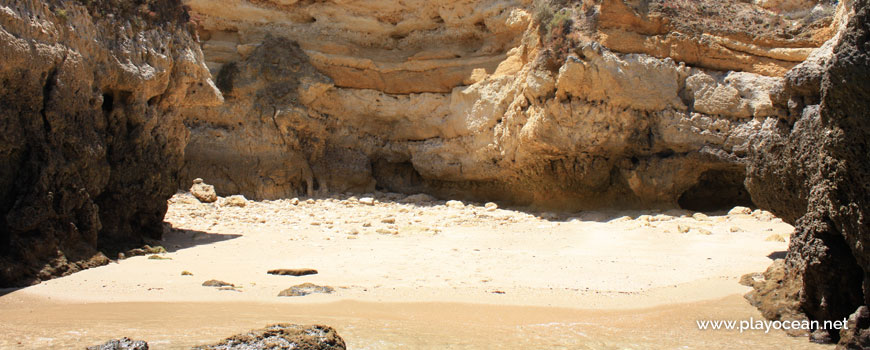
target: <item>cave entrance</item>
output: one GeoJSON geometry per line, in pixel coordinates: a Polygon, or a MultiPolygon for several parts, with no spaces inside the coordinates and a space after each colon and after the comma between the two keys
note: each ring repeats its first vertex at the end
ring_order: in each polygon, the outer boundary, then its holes
{"type": "Polygon", "coordinates": [[[709,170],[703,173],[699,178],[699,182],[687,190],[679,197],[678,204],[682,209],[697,211],[706,211],[727,210],[737,206],[753,207],[751,198],[744,185],[745,175],[745,171],[741,169],[719,169],[717,170],[709,170]]]}
{"type": "Polygon", "coordinates": [[[411,162],[391,162],[381,159],[372,162],[372,174],[376,181],[376,189],[409,194],[422,193],[426,192],[427,187],[424,179],[414,167],[411,162]]]}

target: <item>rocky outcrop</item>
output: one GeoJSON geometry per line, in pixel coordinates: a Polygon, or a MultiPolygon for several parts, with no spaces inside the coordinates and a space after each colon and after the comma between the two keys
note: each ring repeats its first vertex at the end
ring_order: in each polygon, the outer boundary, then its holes
{"type": "Polygon", "coordinates": [[[101,250],[117,251],[142,242],[142,238],[160,238],[167,199],[176,191],[178,171],[189,134],[178,114],[181,107],[222,102],[202,59],[201,51],[188,30],[186,13],[179,2],[170,0],[142,3],[93,0],[86,6],[70,1],[10,0],[0,5],[0,140],[0,287],[24,285],[108,262],[101,250]]]}
{"type": "Polygon", "coordinates": [[[149,346],[146,341],[138,340],[133,340],[127,337],[119,339],[115,339],[108,341],[104,344],[93,346],[88,347],[87,350],[149,350],[149,346]]]}
{"type": "Polygon", "coordinates": [[[785,83],[782,75],[830,37],[834,6],[825,1],[798,6],[804,14],[776,14],[784,4],[754,4],[738,1],[691,2],[602,0],[577,2],[504,0],[454,1],[188,1],[203,42],[203,51],[227,102],[220,106],[185,109],[184,114],[192,135],[181,182],[184,186],[198,176],[215,185],[220,195],[243,194],[248,198],[267,199],[333,192],[370,192],[376,189],[475,200],[498,200],[514,204],[569,209],[616,207],[677,207],[711,209],[753,204],[743,184],[751,136],[771,131],[788,112],[786,108],[769,97],[785,83]],[[728,12],[729,21],[710,8],[728,12]],[[619,35],[636,37],[636,46],[619,35]]]}
{"type": "Polygon", "coordinates": [[[843,21],[843,31],[811,59],[788,72],[779,104],[789,106],[789,118],[780,121],[770,134],[759,134],[749,170],[748,187],[756,203],[771,210],[796,226],[780,277],[759,282],[755,291],[747,296],[767,315],[780,316],[781,312],[769,312],[781,307],[783,298],[793,300],[789,313],[804,314],[812,320],[840,320],[851,317],[850,330],[813,333],[814,339],[836,341],[840,338],[839,349],[863,349],[869,345],[866,305],[870,305],[870,224],[867,220],[870,215],[870,169],[868,139],[870,135],[870,30],[870,1],[855,0],[854,15],[843,21]]]}
{"type": "Polygon", "coordinates": [[[275,324],[265,328],[234,336],[226,339],[220,343],[213,345],[193,348],[196,350],[234,350],[279,349],[322,350],[342,350],[346,348],[344,341],[333,328],[321,325],[304,326],[289,324],[275,324]]]}
{"type": "MultiPolygon", "coordinates": [[[[324,350],[342,350],[346,349],[345,343],[333,328],[321,325],[313,325],[307,326],[291,324],[275,324],[264,328],[232,336],[217,344],[196,347],[192,350],[252,350],[275,349],[324,350]]],[[[101,345],[88,347],[88,350],[149,350],[148,344],[143,341],[134,341],[128,338],[111,340],[101,345]]]]}

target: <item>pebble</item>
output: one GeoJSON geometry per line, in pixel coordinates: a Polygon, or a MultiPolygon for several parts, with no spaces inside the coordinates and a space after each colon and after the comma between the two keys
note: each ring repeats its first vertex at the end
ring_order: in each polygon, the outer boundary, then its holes
{"type": "Polygon", "coordinates": [[[449,200],[451,201],[447,201],[445,205],[449,208],[455,208],[459,209],[460,208],[464,208],[465,206],[463,202],[455,200],[449,200]]]}

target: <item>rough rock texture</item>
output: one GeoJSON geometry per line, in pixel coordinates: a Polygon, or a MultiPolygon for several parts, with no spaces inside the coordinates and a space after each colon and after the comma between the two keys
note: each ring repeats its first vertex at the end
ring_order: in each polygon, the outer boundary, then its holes
{"type": "Polygon", "coordinates": [[[87,348],[87,350],[149,350],[149,346],[146,341],[136,341],[126,337],[121,339],[114,339],[107,342],[101,345],[92,346],[87,348]]]}
{"type": "Polygon", "coordinates": [[[194,179],[193,184],[190,189],[190,193],[201,202],[206,203],[212,203],[217,201],[218,197],[215,190],[214,186],[204,183],[201,178],[196,178],[198,179],[194,179]]]}
{"type": "Polygon", "coordinates": [[[342,350],[346,348],[344,341],[331,327],[320,325],[305,326],[289,324],[277,324],[268,326],[263,329],[255,330],[228,338],[218,344],[193,348],[197,350],[246,350],[279,349],[318,350],[342,350]]]}
{"type": "Polygon", "coordinates": [[[0,149],[0,287],[24,285],[109,261],[99,250],[119,251],[142,242],[142,238],[159,238],[162,233],[162,219],[167,207],[166,200],[174,193],[188,135],[178,112],[184,106],[221,103],[220,95],[211,83],[200,49],[188,31],[185,12],[176,0],[153,1],[141,6],[132,2],[90,1],[87,8],[74,1],[7,0],[0,3],[0,149]]]}
{"type": "Polygon", "coordinates": [[[833,35],[834,7],[829,1],[805,1],[797,14],[784,12],[784,3],[760,5],[741,1],[650,1],[592,0],[576,2],[503,0],[369,1],[187,0],[203,42],[203,52],[227,103],[220,106],[189,108],[183,112],[192,134],[180,185],[200,176],[217,187],[219,195],[241,194],[254,199],[273,199],[321,193],[388,191],[566,209],[617,207],[681,207],[695,209],[719,209],[753,205],[743,184],[751,136],[770,131],[788,112],[788,105],[776,105],[770,96],[785,84],[782,75],[833,35]]]}
{"type": "MultiPolygon", "coordinates": [[[[771,133],[758,135],[747,182],[753,200],[796,226],[785,261],[783,275],[776,279],[762,283],[750,296],[766,315],[781,305],[781,297],[795,298],[797,311],[814,320],[841,320],[860,310],[853,319],[861,329],[844,332],[838,347],[853,349],[866,348],[868,329],[865,306],[870,304],[870,203],[870,117],[870,0],[854,1],[855,15],[848,20],[841,34],[818,52],[818,57],[797,67],[786,75],[786,82],[780,103],[790,108],[790,116],[771,129],[771,133]]],[[[821,337],[836,341],[841,335],[835,331],[821,337]]]]}

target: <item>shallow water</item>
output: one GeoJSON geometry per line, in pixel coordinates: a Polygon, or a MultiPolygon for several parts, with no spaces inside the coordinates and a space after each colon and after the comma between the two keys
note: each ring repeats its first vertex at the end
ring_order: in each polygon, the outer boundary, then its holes
{"type": "Polygon", "coordinates": [[[463,304],[457,303],[377,303],[346,301],[320,304],[268,303],[114,303],[80,304],[58,303],[17,292],[0,298],[0,349],[57,349],[80,348],[123,336],[149,341],[153,349],[178,349],[214,342],[236,333],[278,322],[326,324],[335,327],[351,349],[683,349],[832,349],[832,347],[809,343],[805,338],[791,338],[780,332],[699,331],[694,322],[698,319],[746,319],[761,316],[738,295],[719,300],[666,306],[640,310],[584,310],[560,308],[463,304]]]}

